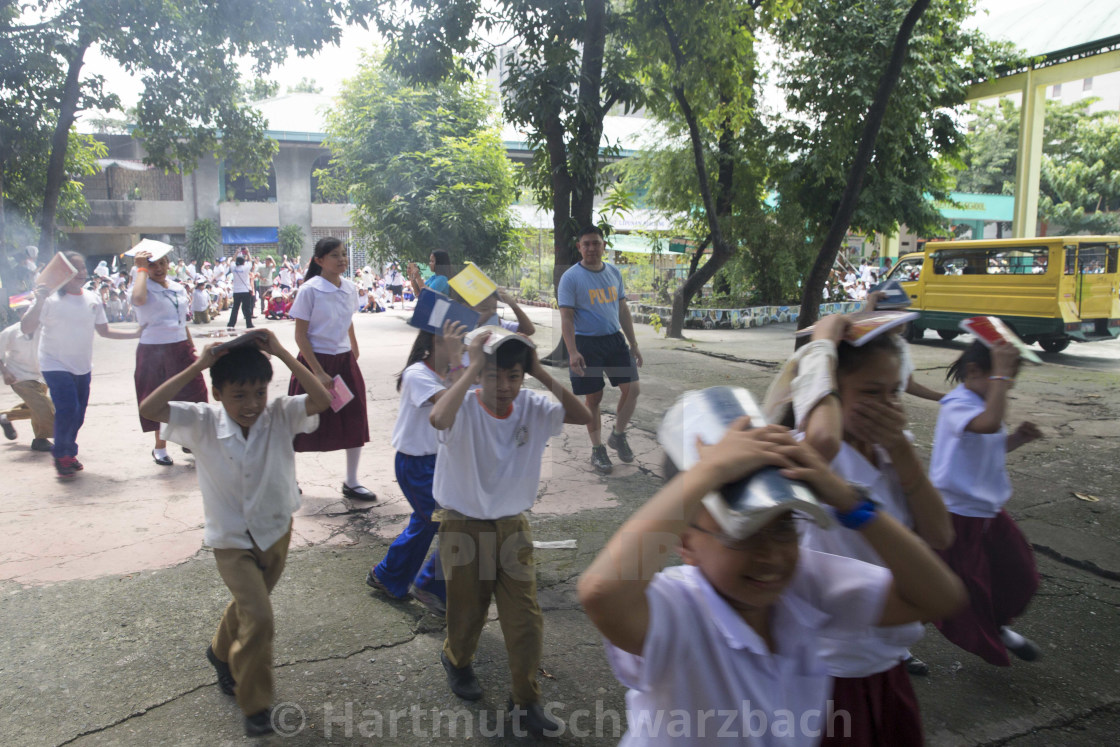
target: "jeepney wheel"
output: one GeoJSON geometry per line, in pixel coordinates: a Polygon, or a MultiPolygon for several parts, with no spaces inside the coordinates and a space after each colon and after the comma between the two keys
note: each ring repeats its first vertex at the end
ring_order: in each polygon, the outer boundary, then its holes
{"type": "Polygon", "coordinates": [[[1070,338],[1059,338],[1055,339],[1040,340],[1039,344],[1045,352],[1056,353],[1063,351],[1070,345],[1070,338]]]}
{"type": "Polygon", "coordinates": [[[937,330],[937,334],[941,339],[946,341],[950,341],[954,339],[959,336],[959,332],[955,330],[937,330]]]}

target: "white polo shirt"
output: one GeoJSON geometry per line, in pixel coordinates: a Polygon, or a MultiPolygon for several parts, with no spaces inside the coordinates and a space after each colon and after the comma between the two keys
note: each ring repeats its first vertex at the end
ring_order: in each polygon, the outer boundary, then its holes
{"type": "Polygon", "coordinates": [[[108,323],[104,307],[99,296],[89,290],[83,290],[80,295],[67,293],[61,296],[54,292],[44,299],[40,319],[41,331],[39,353],[40,371],[63,371],[76,375],[83,375],[91,372],[92,362],[93,336],[97,325],[108,323]]]}
{"type": "MultiPolygon", "coordinates": [[[[648,588],[649,624],[641,656],[632,655],[606,642],[607,658],[618,680],[629,689],[626,698],[628,729],[620,745],[740,744],[808,747],[818,744],[829,724],[827,706],[832,684],[819,653],[819,635],[861,630],[881,617],[892,578],[888,570],[853,560],[802,549],[794,578],[772,608],[771,628],[776,650],[771,652],[766,643],[715,590],[696,566],[677,566],[658,573],[648,588]]],[[[841,730],[843,717],[832,721],[841,730]]]]}
{"type": "Polygon", "coordinates": [[[512,516],[532,508],[539,489],[542,456],[548,440],[563,431],[564,407],[548,395],[523,388],[512,403],[511,412],[503,418],[496,417],[482,405],[480,389],[468,391],[452,428],[437,432],[439,447],[432,493],[439,505],[475,519],[494,519],[512,516]]]}
{"type": "Polygon", "coordinates": [[[392,433],[391,444],[396,451],[412,456],[422,456],[436,454],[439,446],[437,438],[438,431],[431,425],[430,420],[433,404],[429,399],[447,388],[443,380],[426,362],[421,361],[408,366],[403,373],[398,416],[392,433]]]}
{"type": "Polygon", "coordinates": [[[235,264],[231,267],[232,289],[234,293],[253,293],[252,281],[250,277],[251,269],[247,263],[239,266],[235,264]]]}
{"type": "Polygon", "coordinates": [[[996,433],[982,434],[966,431],[968,424],[985,410],[985,399],[961,384],[940,400],[941,407],[936,425],[929,473],[931,482],[940,492],[950,512],[967,517],[990,518],[996,516],[1012,495],[1012,487],[1006,468],[1007,431],[1003,424],[996,433]]]}
{"type": "Polygon", "coordinates": [[[313,432],[319,426],[319,415],[306,415],[307,394],[293,396],[282,396],[271,399],[245,438],[240,426],[229,417],[221,403],[171,402],[169,422],[160,426],[160,437],[191,449],[194,453],[205,515],[204,543],[213,549],[251,549],[254,542],[262,549],[268,549],[288,531],[292,515],[300,506],[292,440],[296,434],[313,432]]]}
{"type": "Polygon", "coordinates": [[[319,275],[301,285],[289,314],[293,318],[308,321],[308,336],[314,352],[332,355],[350,351],[349,329],[357,306],[357,288],[351,281],[341,277],[341,285],[336,286],[319,275]]]}
{"type": "Polygon", "coordinates": [[[0,359],[8,370],[19,382],[26,381],[41,381],[42,377],[39,370],[38,351],[42,326],[37,327],[34,333],[30,336],[22,334],[19,321],[0,331],[0,359]]]}
{"type": "MultiPolygon", "coordinates": [[[[924,625],[915,623],[891,627],[869,626],[857,636],[848,635],[836,639],[822,634],[822,656],[826,661],[829,674],[835,677],[855,678],[869,676],[892,668],[909,655],[909,648],[924,636],[924,625]]],[[[885,449],[877,445],[873,447],[881,470],[867,460],[856,448],[844,442],[830,466],[833,472],[848,481],[866,488],[878,509],[887,513],[904,526],[912,528],[914,523],[899,477],[885,449]]],[[[827,530],[807,521],[808,525],[802,538],[802,547],[828,554],[852,558],[881,567],[885,564],[860,532],[840,526],[827,530]]]]}
{"type": "Polygon", "coordinates": [[[167,288],[149,280],[147,284],[147,301],[142,305],[134,305],[137,321],[142,327],[140,344],[163,344],[179,342],[187,339],[186,323],[190,318],[191,296],[182,284],[172,280],[167,280],[167,288]]]}

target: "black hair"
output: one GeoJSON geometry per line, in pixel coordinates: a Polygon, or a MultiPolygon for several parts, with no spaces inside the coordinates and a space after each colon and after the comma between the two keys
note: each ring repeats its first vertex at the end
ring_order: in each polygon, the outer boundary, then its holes
{"type": "Polygon", "coordinates": [[[450,278],[454,275],[454,270],[451,264],[451,258],[449,253],[444,250],[433,250],[431,253],[435,260],[435,264],[434,273],[450,278]]]}
{"type": "Polygon", "coordinates": [[[962,384],[967,374],[967,368],[969,364],[975,364],[984,373],[990,372],[992,366],[990,350],[982,343],[975,340],[961,355],[958,359],[949,366],[946,376],[946,380],[962,384]]]}
{"type": "Polygon", "coordinates": [[[269,360],[261,350],[254,345],[242,345],[234,348],[214,362],[210,370],[211,383],[214,388],[220,390],[227,384],[246,384],[260,382],[269,383],[273,376],[273,369],[269,360]]]}
{"type": "Polygon", "coordinates": [[[592,234],[592,233],[596,234],[601,238],[605,238],[603,230],[599,227],[594,225],[590,225],[581,230],[577,237],[577,241],[586,235],[592,234]]]}
{"type": "Polygon", "coordinates": [[[245,260],[244,256],[239,254],[236,258],[234,263],[238,266],[240,266],[244,265],[245,261],[245,260]]]}
{"type": "Polygon", "coordinates": [[[398,392],[401,390],[404,370],[415,363],[425,360],[431,355],[433,349],[435,336],[434,334],[425,330],[420,330],[415,339],[404,368],[397,376],[397,383],[396,387],[398,392]]]}
{"type": "Polygon", "coordinates": [[[890,334],[883,334],[858,347],[845,341],[840,342],[837,346],[837,371],[838,375],[848,374],[858,370],[871,358],[880,353],[886,353],[900,358],[900,352],[890,334]]]}
{"type": "Polygon", "coordinates": [[[320,258],[324,257],[332,251],[343,244],[342,240],[332,236],[328,236],[318,240],[315,245],[313,254],[313,258],[309,260],[304,279],[305,282],[316,276],[320,275],[322,271],[320,265],[313,260],[316,258],[320,258]]]}
{"type": "Polygon", "coordinates": [[[498,369],[511,369],[520,364],[524,373],[528,373],[530,367],[532,348],[527,342],[514,338],[510,338],[499,347],[494,355],[487,357],[494,359],[498,369]]]}

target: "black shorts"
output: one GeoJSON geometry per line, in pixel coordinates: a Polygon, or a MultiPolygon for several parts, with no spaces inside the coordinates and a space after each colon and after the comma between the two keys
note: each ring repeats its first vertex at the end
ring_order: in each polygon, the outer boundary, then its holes
{"type": "Polygon", "coordinates": [[[403,285],[386,285],[388,290],[395,295],[399,295],[403,297],[403,285]]]}
{"type": "Polygon", "coordinates": [[[581,395],[593,394],[604,390],[603,376],[606,375],[612,386],[638,381],[639,377],[636,363],[621,331],[610,335],[598,336],[575,335],[577,351],[584,357],[585,367],[584,376],[576,376],[573,372],[569,371],[573,394],[581,395]]]}

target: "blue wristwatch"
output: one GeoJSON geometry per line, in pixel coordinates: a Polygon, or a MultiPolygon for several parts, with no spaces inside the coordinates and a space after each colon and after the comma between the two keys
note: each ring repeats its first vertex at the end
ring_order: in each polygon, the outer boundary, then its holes
{"type": "Polygon", "coordinates": [[[859,485],[849,483],[862,499],[855,508],[847,512],[840,512],[834,508],[833,513],[839,523],[849,529],[858,530],[877,515],[877,506],[871,499],[868,489],[859,485]]]}

